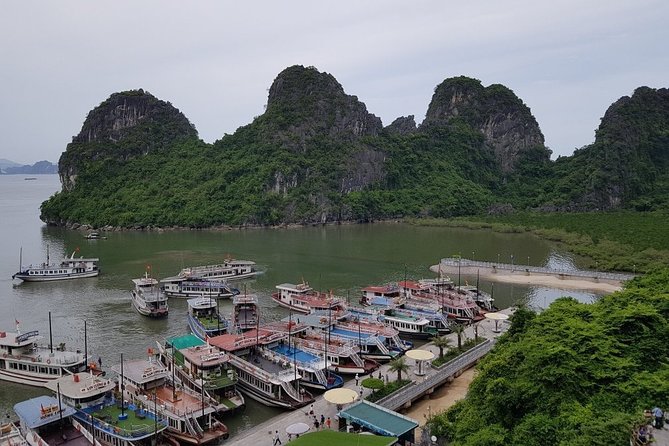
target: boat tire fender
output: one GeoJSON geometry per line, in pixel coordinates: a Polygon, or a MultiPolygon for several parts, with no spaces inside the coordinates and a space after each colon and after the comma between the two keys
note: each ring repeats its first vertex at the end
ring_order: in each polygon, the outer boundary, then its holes
{"type": "Polygon", "coordinates": [[[48,364],[52,363],[51,362],[50,359],[47,359],[46,362],[48,364]]]}

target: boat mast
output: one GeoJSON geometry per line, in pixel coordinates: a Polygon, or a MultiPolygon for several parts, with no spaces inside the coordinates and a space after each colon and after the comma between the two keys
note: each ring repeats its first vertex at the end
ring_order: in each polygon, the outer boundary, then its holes
{"type": "Polygon", "coordinates": [[[62,409],[61,396],[60,387],[60,383],[57,383],[57,393],[58,399],[59,415],[59,419],[61,426],[63,421],[63,417],[62,413],[63,411],[62,409]]]}
{"type": "Polygon", "coordinates": [[[53,354],[53,348],[52,331],[51,312],[48,313],[49,325],[49,339],[50,353],[53,354]]]}
{"type": "Polygon", "coordinates": [[[120,385],[121,389],[121,417],[125,416],[124,415],[124,410],[125,406],[124,401],[124,391],[125,387],[124,378],[124,367],[123,354],[122,352],[120,356],[121,360],[120,368],[121,374],[121,381],[120,385]]]}
{"type": "Polygon", "coordinates": [[[85,319],[84,324],[84,353],[85,367],[85,371],[89,370],[88,358],[87,351],[87,322],[85,319]]]}
{"type": "Polygon", "coordinates": [[[20,263],[19,270],[19,274],[22,270],[22,247],[20,247],[20,260],[19,265],[20,263]]]}
{"type": "Polygon", "coordinates": [[[49,264],[49,260],[50,262],[49,257],[50,257],[49,254],[49,246],[47,243],[47,250],[46,265],[48,268],[49,264]]]}

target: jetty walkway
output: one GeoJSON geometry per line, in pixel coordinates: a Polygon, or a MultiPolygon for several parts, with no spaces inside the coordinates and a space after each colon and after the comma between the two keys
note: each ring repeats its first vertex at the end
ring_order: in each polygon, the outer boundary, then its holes
{"type": "MultiPolygon", "coordinates": [[[[400,391],[377,403],[393,410],[403,407],[408,407],[412,401],[427,396],[437,387],[450,381],[465,370],[471,367],[493,347],[495,340],[501,333],[494,333],[495,325],[494,320],[486,319],[478,323],[478,337],[491,340],[481,344],[438,368],[428,366],[424,368],[425,376],[416,376],[417,368],[412,360],[407,357],[407,364],[411,366],[410,375],[415,382],[400,391]]],[[[272,446],[274,434],[277,430],[284,445],[288,439],[285,430],[287,426],[299,422],[307,423],[314,430],[312,417],[308,413],[311,407],[307,406],[293,411],[283,413],[240,433],[235,434],[223,444],[238,446],[250,444],[256,446],[272,446]]],[[[330,416],[332,429],[337,429],[338,425],[337,410],[335,405],[326,401],[321,394],[317,394],[313,405],[315,414],[319,419],[322,413],[326,418],[330,416]]],[[[391,381],[397,378],[396,372],[389,371],[389,364],[384,364],[374,373],[375,377],[381,376],[385,379],[391,381]]],[[[360,386],[356,386],[355,379],[349,377],[343,386],[359,392],[363,389],[363,395],[367,396],[370,391],[360,386]]],[[[473,326],[468,326],[463,334],[461,339],[473,339],[475,335],[473,326]]],[[[431,351],[437,357],[439,353],[439,349],[430,343],[417,348],[431,351]]],[[[445,337],[451,339],[451,345],[457,345],[457,334],[451,333],[445,337]]],[[[507,322],[501,324],[502,332],[509,326],[507,322]]],[[[508,309],[500,312],[510,314],[512,310],[508,309]]],[[[360,382],[368,376],[361,376],[360,382]]],[[[415,420],[422,424],[425,420],[415,420]]]]}

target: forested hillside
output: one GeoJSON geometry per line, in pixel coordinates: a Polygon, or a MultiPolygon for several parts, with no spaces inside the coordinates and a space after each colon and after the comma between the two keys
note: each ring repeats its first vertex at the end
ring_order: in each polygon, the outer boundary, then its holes
{"type": "Polygon", "coordinates": [[[178,109],[140,89],[115,94],[90,112],[81,130],[60,158],[59,171],[64,190],[42,204],[42,219],[50,224],[124,227],[175,226],[195,227],[326,223],[341,221],[363,221],[410,216],[447,217],[530,209],[575,210],[630,208],[655,209],[665,207],[668,117],[666,90],[639,89],[632,98],[622,98],[606,113],[594,144],[577,152],[574,156],[552,163],[542,133],[529,108],[509,89],[501,85],[482,86],[478,80],[462,77],[447,79],[436,87],[424,121],[417,127],[412,116],[399,118],[386,128],[355,96],[348,95],[333,76],[311,67],[293,66],[281,72],[270,87],[266,111],[252,122],[210,145],[199,140],[195,128],[178,109]]]}

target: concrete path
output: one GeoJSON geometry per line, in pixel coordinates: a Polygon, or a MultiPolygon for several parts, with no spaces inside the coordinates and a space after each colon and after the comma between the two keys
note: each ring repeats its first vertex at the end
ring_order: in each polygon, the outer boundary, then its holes
{"type": "MultiPolygon", "coordinates": [[[[299,409],[281,414],[233,437],[222,444],[227,445],[235,445],[272,446],[274,434],[278,430],[283,445],[287,442],[288,437],[285,431],[286,427],[294,423],[301,422],[307,423],[311,428],[310,432],[314,430],[313,419],[308,413],[311,407],[307,406],[299,409]]],[[[331,425],[333,429],[337,429],[338,423],[336,406],[326,401],[321,394],[317,394],[314,404],[314,412],[320,421],[320,414],[331,418],[331,425]]],[[[495,326],[494,321],[486,319],[478,323],[478,337],[491,338],[499,336],[499,333],[492,332],[495,326]]],[[[388,372],[389,364],[383,364],[380,369],[374,372],[374,376],[378,376],[379,370],[384,378],[387,374],[390,381],[397,379],[396,373],[388,372]]],[[[351,378],[343,386],[358,391],[363,388],[355,385],[355,379],[351,378]]],[[[420,347],[420,349],[432,351],[437,356],[440,350],[429,343],[420,347]]],[[[474,338],[474,328],[471,326],[466,328],[463,339],[474,338]]],[[[416,379],[414,361],[407,358],[407,362],[411,367],[411,377],[416,379]]],[[[452,340],[451,345],[457,347],[457,336],[453,333],[446,336],[452,340]]],[[[504,332],[510,324],[506,321],[499,324],[499,328],[504,332]]],[[[429,374],[438,372],[428,366],[425,371],[429,374]]],[[[364,397],[369,393],[368,389],[363,389],[364,397]]],[[[501,312],[509,314],[511,310],[502,310],[501,312]]],[[[366,377],[361,377],[360,382],[366,377]]]]}

